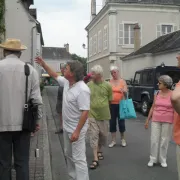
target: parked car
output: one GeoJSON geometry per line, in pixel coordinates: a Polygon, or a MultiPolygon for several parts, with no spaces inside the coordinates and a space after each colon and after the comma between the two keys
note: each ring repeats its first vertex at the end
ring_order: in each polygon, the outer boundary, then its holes
{"type": "Polygon", "coordinates": [[[155,92],[157,92],[158,88],[158,77],[162,75],[169,75],[173,80],[173,84],[172,89],[174,89],[175,85],[180,79],[180,69],[176,67],[170,66],[165,66],[163,63],[163,65],[151,68],[148,68],[135,72],[134,79],[130,81],[127,81],[129,89],[129,97],[131,97],[135,105],[135,107],[140,109],[143,115],[148,115],[148,114],[153,102],[155,92]]]}

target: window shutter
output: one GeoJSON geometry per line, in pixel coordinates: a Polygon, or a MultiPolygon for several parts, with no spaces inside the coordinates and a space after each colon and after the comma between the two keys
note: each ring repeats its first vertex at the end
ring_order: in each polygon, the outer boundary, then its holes
{"type": "Polygon", "coordinates": [[[176,26],[174,26],[174,31],[177,31],[178,29],[178,27],[176,26]]]}
{"type": "Polygon", "coordinates": [[[118,31],[118,45],[123,45],[124,43],[124,38],[123,25],[125,24],[119,24],[118,31]]]}
{"type": "Polygon", "coordinates": [[[156,34],[157,38],[161,36],[161,25],[157,25],[156,30],[156,34]]]}
{"type": "Polygon", "coordinates": [[[140,44],[142,47],[142,24],[140,24],[140,44]]]}

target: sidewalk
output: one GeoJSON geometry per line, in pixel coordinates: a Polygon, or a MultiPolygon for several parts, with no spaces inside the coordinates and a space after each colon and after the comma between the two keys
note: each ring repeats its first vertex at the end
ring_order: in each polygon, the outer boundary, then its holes
{"type": "MultiPolygon", "coordinates": [[[[34,137],[31,138],[30,153],[29,169],[30,180],[52,180],[51,166],[50,162],[51,164],[49,149],[49,144],[47,127],[46,114],[46,110],[45,105],[44,103],[43,112],[43,118],[40,122],[40,128],[39,132],[36,133],[34,137]],[[39,157],[35,157],[35,150],[38,149],[39,149],[39,157]]],[[[15,180],[15,171],[13,168],[12,172],[12,176],[13,176],[12,180],[15,180]]],[[[44,101],[44,96],[43,98],[43,103],[44,101]]]]}

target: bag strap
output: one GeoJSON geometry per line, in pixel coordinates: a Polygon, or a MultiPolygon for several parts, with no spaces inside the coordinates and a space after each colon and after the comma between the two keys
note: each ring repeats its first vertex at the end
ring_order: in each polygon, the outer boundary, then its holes
{"type": "Polygon", "coordinates": [[[27,108],[28,102],[28,76],[30,75],[30,71],[29,67],[27,63],[25,63],[24,67],[24,71],[26,78],[26,84],[25,88],[26,86],[25,95],[25,105],[27,108]]]}
{"type": "MultiPolygon", "coordinates": [[[[129,96],[128,89],[126,93],[123,93],[123,99],[125,100],[129,98],[129,96]]],[[[125,80],[121,78],[119,81],[119,86],[120,84],[125,82],[125,80]]]]}
{"type": "Polygon", "coordinates": [[[156,98],[157,97],[159,93],[159,89],[156,94],[156,98]]]}

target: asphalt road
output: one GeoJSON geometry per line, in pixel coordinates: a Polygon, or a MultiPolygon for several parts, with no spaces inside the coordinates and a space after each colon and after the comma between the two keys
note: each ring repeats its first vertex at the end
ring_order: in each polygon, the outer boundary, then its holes
{"type": "MultiPolygon", "coordinates": [[[[138,116],[137,120],[126,120],[126,127],[127,131],[126,134],[126,138],[128,146],[124,148],[120,146],[120,137],[117,133],[117,146],[113,148],[107,148],[109,147],[104,148],[104,153],[105,159],[102,161],[100,161],[100,166],[95,170],[89,170],[90,180],[178,180],[177,174],[176,159],[175,144],[171,141],[169,146],[168,157],[168,168],[163,168],[158,165],[152,168],[148,168],[147,164],[149,160],[150,140],[150,130],[145,130],[144,127],[145,117],[137,112],[138,116]]],[[[56,126],[59,127],[59,119],[57,114],[55,110],[56,104],[57,91],[57,87],[47,87],[47,89],[49,100],[56,126]]],[[[93,160],[92,151],[88,143],[87,145],[87,158],[89,164],[93,160]]],[[[62,135],[59,135],[59,140],[63,146],[63,140],[62,135]]]]}

